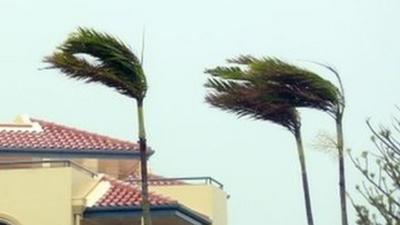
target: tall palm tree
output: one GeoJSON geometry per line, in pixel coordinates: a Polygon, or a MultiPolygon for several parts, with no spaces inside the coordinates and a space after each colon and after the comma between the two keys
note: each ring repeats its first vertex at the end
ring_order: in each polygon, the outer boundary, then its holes
{"type": "Polygon", "coordinates": [[[337,138],[336,145],[338,152],[339,176],[339,191],[341,215],[341,219],[342,225],[348,225],[346,197],[345,167],[344,158],[343,116],[345,107],[345,98],[343,85],[339,73],[332,67],[321,63],[313,62],[327,69],[335,75],[339,84],[339,89],[330,82],[320,77],[319,75],[312,72],[287,63],[275,58],[266,58],[258,59],[248,56],[243,56],[229,61],[245,65],[251,65],[253,79],[257,78],[257,82],[266,83],[274,82],[278,87],[275,91],[277,101],[281,101],[296,107],[302,107],[313,108],[325,112],[334,119],[336,127],[337,138]]]}
{"type": "Polygon", "coordinates": [[[343,127],[342,123],[345,104],[344,89],[338,72],[333,68],[324,64],[313,62],[324,67],[333,72],[338,80],[340,89],[336,87],[330,82],[322,78],[318,75],[310,71],[287,63],[275,58],[262,58],[260,59],[249,56],[242,56],[227,61],[238,64],[233,67],[219,67],[212,71],[213,76],[221,76],[231,79],[244,79],[257,85],[274,84],[276,88],[271,93],[267,93],[272,101],[288,104],[294,107],[304,107],[313,108],[325,112],[335,120],[337,133],[337,145],[339,164],[339,188],[342,225],[348,225],[346,199],[345,171],[343,154],[344,150],[343,139],[343,127]],[[238,65],[243,65],[248,67],[244,78],[237,72],[241,69],[238,65]]]}
{"type": "MultiPolygon", "coordinates": [[[[321,63],[313,62],[327,69],[335,75],[339,84],[339,88],[334,85],[330,82],[322,78],[318,75],[310,71],[299,68],[296,68],[304,72],[295,71],[296,69],[290,73],[276,73],[280,70],[282,71],[290,67],[296,67],[279,60],[272,59],[280,63],[278,67],[279,68],[260,66],[266,70],[269,70],[270,75],[263,74],[261,75],[265,80],[274,81],[273,76],[280,76],[279,82],[281,87],[287,87],[286,91],[282,88],[281,96],[285,95],[289,96],[285,102],[295,107],[304,107],[313,108],[325,112],[334,119],[336,128],[336,147],[338,152],[339,182],[339,193],[341,216],[341,221],[342,225],[348,225],[348,221],[346,197],[345,163],[344,160],[344,145],[343,122],[343,118],[345,106],[345,101],[344,88],[339,73],[332,67],[321,63]],[[287,75],[293,73],[299,75],[293,84],[293,80],[287,80],[287,75]]],[[[263,63],[261,60],[261,65],[265,62],[265,58],[263,63]]]]}
{"type": "Polygon", "coordinates": [[[305,156],[300,129],[301,125],[299,115],[295,108],[288,104],[275,102],[274,98],[265,93],[273,93],[276,87],[272,85],[259,86],[249,82],[245,79],[240,79],[239,77],[245,77],[245,72],[238,67],[229,69],[223,72],[218,68],[205,71],[217,77],[209,78],[205,86],[211,89],[206,97],[206,101],[210,104],[223,110],[237,114],[239,117],[246,116],[256,119],[273,122],[286,128],[294,135],[296,142],[301,172],[307,219],[308,225],[314,225],[313,218],[308,180],[306,166],[305,156]],[[227,78],[229,73],[235,73],[234,79],[227,78]]]}
{"type": "Polygon", "coordinates": [[[336,142],[336,146],[338,151],[339,171],[339,189],[340,201],[341,215],[342,225],[348,225],[347,205],[346,200],[346,184],[345,173],[344,150],[344,143],[343,124],[343,120],[344,110],[346,105],[344,89],[342,81],[340,76],[337,70],[330,66],[323,63],[313,62],[327,69],[333,73],[336,77],[338,81],[339,85],[338,98],[336,109],[333,117],[335,121],[336,129],[336,135],[337,139],[336,142]]]}
{"type": "Polygon", "coordinates": [[[69,77],[78,80],[82,80],[88,83],[94,82],[99,83],[111,88],[124,95],[136,100],[138,121],[141,169],[141,185],[142,201],[143,217],[145,225],[151,225],[150,208],[148,197],[147,174],[147,149],[145,128],[143,107],[143,103],[147,89],[147,84],[145,75],[140,61],[128,46],[117,38],[111,35],[86,28],[79,28],[76,32],[71,33],[65,42],[59,46],[53,54],[44,58],[44,62],[50,64],[49,69],[58,69],[69,77]]]}

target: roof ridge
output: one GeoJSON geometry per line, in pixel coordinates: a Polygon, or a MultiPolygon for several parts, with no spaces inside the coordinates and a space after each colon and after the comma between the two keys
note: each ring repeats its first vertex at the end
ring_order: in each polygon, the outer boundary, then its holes
{"type": "Polygon", "coordinates": [[[126,144],[130,144],[139,145],[135,142],[133,142],[116,138],[106,135],[100,134],[96,132],[88,131],[79,129],[75,127],[63,125],[58,123],[34,118],[30,118],[32,122],[44,123],[49,125],[56,126],[60,128],[69,130],[83,134],[88,135],[95,136],[99,138],[106,138],[110,140],[115,141],[121,142],[126,144]]]}

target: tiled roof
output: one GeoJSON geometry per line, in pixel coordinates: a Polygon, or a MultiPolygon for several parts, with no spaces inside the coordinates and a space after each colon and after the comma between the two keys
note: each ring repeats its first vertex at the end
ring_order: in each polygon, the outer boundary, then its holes
{"type": "MultiPolygon", "coordinates": [[[[141,194],[140,189],[136,186],[123,181],[117,180],[113,178],[108,177],[104,179],[106,179],[111,183],[111,187],[108,190],[105,195],[98,200],[94,206],[95,207],[111,207],[120,206],[118,207],[125,206],[141,206],[141,194]]],[[[149,193],[149,201],[151,206],[156,206],[176,204],[177,202],[170,199],[154,193],[149,193]]]]}
{"type": "Polygon", "coordinates": [[[86,152],[91,151],[114,152],[137,152],[138,145],[135,143],[124,141],[97,134],[84,131],[57,124],[36,119],[28,119],[28,122],[23,124],[0,124],[0,155],[2,150],[10,150],[8,149],[23,150],[62,151],[78,152],[82,151],[86,152]]]}
{"type": "MultiPolygon", "coordinates": [[[[131,208],[135,209],[140,209],[141,203],[141,194],[140,190],[137,185],[133,185],[129,183],[124,181],[118,180],[112,177],[105,175],[102,180],[110,183],[108,190],[103,195],[95,204],[88,207],[85,211],[86,215],[89,213],[97,212],[102,213],[101,209],[102,210],[107,210],[108,213],[111,210],[119,210],[122,208],[128,209],[131,208]]],[[[178,202],[167,197],[162,196],[151,192],[149,195],[149,199],[150,205],[153,209],[159,207],[159,209],[171,210],[175,210],[179,212],[179,214],[174,213],[175,216],[182,214],[186,217],[189,217],[199,222],[198,224],[211,225],[211,219],[205,215],[191,209],[183,205],[178,202]]]]}
{"type": "MultiPolygon", "coordinates": [[[[154,186],[164,186],[181,185],[185,185],[188,184],[182,181],[168,178],[158,175],[152,174],[148,174],[148,184],[154,186]]],[[[135,171],[131,173],[130,173],[128,177],[124,180],[132,184],[136,184],[141,180],[140,175],[138,172],[139,171],[135,171]]]]}

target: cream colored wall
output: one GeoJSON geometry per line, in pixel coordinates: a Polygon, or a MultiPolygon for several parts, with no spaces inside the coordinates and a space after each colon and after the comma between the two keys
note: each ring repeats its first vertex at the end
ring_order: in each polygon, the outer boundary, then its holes
{"type": "Polygon", "coordinates": [[[129,160],[109,159],[111,160],[103,159],[78,159],[73,161],[77,163],[84,167],[96,172],[101,173],[103,173],[112,176],[116,178],[122,179],[126,178],[129,174],[131,172],[138,169],[139,165],[139,160],[135,159],[133,160],[129,160]]]}
{"type": "Polygon", "coordinates": [[[85,197],[94,187],[98,182],[98,178],[97,180],[96,177],[93,177],[88,173],[84,171],[80,171],[79,169],[73,169],[72,172],[72,198],[76,199],[81,198],[85,198],[85,197]]]}
{"type": "Polygon", "coordinates": [[[77,163],[82,166],[89,169],[89,170],[96,171],[97,173],[98,169],[98,159],[76,159],[72,160],[76,163],[77,163]]]}
{"type": "Polygon", "coordinates": [[[61,168],[37,168],[0,170],[0,217],[11,218],[17,222],[16,225],[73,225],[73,219],[72,206],[73,200],[76,207],[80,203],[84,204],[84,196],[93,188],[98,181],[88,174],[76,169],[69,167],[61,168]],[[83,201],[74,201],[82,198],[83,201]]]}
{"type": "Polygon", "coordinates": [[[118,178],[123,179],[127,177],[133,171],[139,171],[140,165],[140,161],[139,159],[135,159],[133,160],[118,160],[119,173],[118,178]]]}
{"type": "Polygon", "coordinates": [[[8,215],[18,221],[20,225],[72,225],[71,208],[71,168],[47,168],[45,169],[28,169],[2,170],[0,174],[0,214],[8,215]]]}
{"type": "MultiPolygon", "coordinates": [[[[0,159],[0,163],[3,162],[21,161],[33,161],[36,160],[32,157],[28,157],[14,156],[1,156],[0,159]]],[[[21,165],[8,165],[10,166],[2,165],[0,168],[0,169],[9,168],[25,168],[27,167],[26,163],[25,165],[19,164],[21,165]]],[[[37,164],[33,164],[29,166],[32,167],[40,167],[42,166],[37,164]]]]}
{"type": "Polygon", "coordinates": [[[214,186],[210,185],[175,185],[173,186],[150,186],[150,190],[163,195],[168,196],[182,204],[192,209],[209,217],[213,221],[212,225],[227,225],[227,194],[220,189],[214,186]]]}

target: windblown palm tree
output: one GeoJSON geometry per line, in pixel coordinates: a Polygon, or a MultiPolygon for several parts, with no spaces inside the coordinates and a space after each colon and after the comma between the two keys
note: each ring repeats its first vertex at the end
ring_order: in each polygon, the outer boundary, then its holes
{"type": "Polygon", "coordinates": [[[313,62],[327,69],[335,75],[338,80],[339,88],[334,85],[313,72],[295,66],[274,58],[265,58],[259,59],[249,56],[243,56],[229,61],[244,65],[249,65],[254,83],[273,83],[278,87],[274,92],[276,101],[288,103],[294,107],[302,107],[313,108],[325,112],[335,120],[337,141],[336,146],[338,151],[339,171],[339,191],[342,225],[348,225],[347,207],[346,200],[346,193],[345,172],[344,155],[343,118],[345,103],[344,88],[340,77],[337,71],[333,68],[325,64],[313,62]]]}
{"type": "Polygon", "coordinates": [[[338,72],[330,66],[321,63],[313,62],[324,67],[334,74],[338,80],[339,84],[339,89],[330,82],[322,78],[318,75],[312,72],[289,64],[277,59],[269,58],[258,59],[248,56],[243,56],[230,61],[245,65],[250,65],[252,72],[252,77],[262,83],[267,82],[273,82],[281,88],[275,93],[288,101],[285,102],[295,107],[302,107],[313,108],[325,112],[335,120],[336,128],[336,136],[337,140],[336,146],[338,151],[339,171],[339,189],[341,216],[342,225],[348,225],[346,194],[345,166],[344,159],[343,115],[345,106],[345,101],[344,90],[342,82],[338,72]]]}
{"type": "Polygon", "coordinates": [[[336,104],[336,108],[335,108],[333,117],[335,121],[336,127],[336,134],[337,139],[336,142],[336,146],[338,151],[339,171],[339,189],[340,199],[341,215],[342,225],[348,225],[347,207],[346,198],[346,185],[345,174],[344,151],[344,144],[343,123],[343,119],[344,111],[346,104],[343,84],[342,83],[341,78],[337,70],[330,66],[320,63],[315,63],[327,69],[333,73],[336,77],[338,81],[340,88],[338,92],[338,100],[336,104]]]}
{"type": "Polygon", "coordinates": [[[246,79],[240,79],[240,77],[246,77],[245,72],[238,67],[228,69],[223,71],[219,68],[205,71],[219,78],[209,78],[205,86],[211,89],[206,97],[206,101],[212,105],[226,111],[236,113],[239,117],[248,116],[252,118],[266,121],[270,121],[286,128],[295,136],[300,164],[305,203],[308,225],[314,225],[313,219],[309,187],[307,175],[305,156],[300,129],[301,125],[299,116],[297,110],[289,104],[277,102],[275,98],[266,93],[274,93],[275,85],[256,85],[246,79]],[[228,78],[233,74],[233,79],[228,78]]]}
{"type": "Polygon", "coordinates": [[[287,104],[293,107],[304,107],[313,108],[327,113],[336,121],[337,137],[337,146],[339,158],[339,178],[340,200],[342,225],[348,225],[346,202],[346,196],[345,175],[343,153],[343,136],[342,121],[345,104],[344,91],[340,77],[336,70],[329,66],[318,63],[317,64],[326,68],[335,74],[340,84],[340,90],[331,83],[312,72],[284,62],[275,58],[263,58],[259,59],[249,56],[242,56],[235,59],[228,60],[228,62],[235,63],[237,66],[219,67],[209,72],[215,76],[230,79],[243,79],[257,86],[273,85],[275,89],[264,91],[270,101],[287,104]],[[247,66],[245,73],[241,73],[241,66],[247,66]]]}
{"type": "Polygon", "coordinates": [[[44,62],[50,64],[49,69],[58,69],[69,77],[89,83],[93,82],[100,83],[115,90],[120,93],[136,100],[137,107],[141,169],[141,185],[143,216],[145,225],[151,225],[150,208],[148,199],[147,172],[147,152],[146,137],[144,120],[143,103],[147,89],[147,84],[145,75],[140,61],[127,45],[115,37],[105,33],[100,33],[92,29],[80,28],[75,32],[70,34],[66,41],[51,55],[44,58],[44,62]]]}

